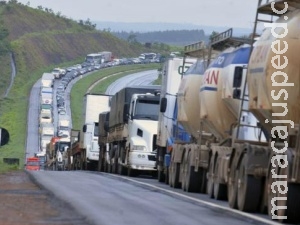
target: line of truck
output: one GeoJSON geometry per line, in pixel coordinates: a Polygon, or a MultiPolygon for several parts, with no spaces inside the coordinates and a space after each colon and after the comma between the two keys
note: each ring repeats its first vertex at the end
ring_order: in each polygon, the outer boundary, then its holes
{"type": "Polygon", "coordinates": [[[283,222],[300,223],[300,215],[297,211],[300,199],[300,169],[299,94],[299,64],[297,60],[297,50],[300,45],[299,39],[294,35],[299,32],[300,8],[300,1],[265,1],[259,0],[254,30],[251,39],[232,37],[232,28],[211,38],[209,46],[202,42],[185,46],[184,59],[169,59],[163,69],[161,90],[152,92],[144,90],[138,94],[136,89],[126,97],[129,90],[124,89],[112,97],[110,110],[99,114],[98,124],[99,128],[99,157],[98,170],[122,174],[135,175],[144,170],[157,172],[158,181],[166,183],[175,188],[181,188],[185,191],[206,193],[212,198],[219,200],[227,200],[230,207],[243,211],[268,213],[271,218],[283,222]],[[257,24],[267,16],[270,16],[270,22],[275,22],[265,29],[259,39],[255,39],[257,24]],[[190,57],[198,60],[185,70],[190,57]],[[281,15],[275,14],[281,8],[281,15]]]}

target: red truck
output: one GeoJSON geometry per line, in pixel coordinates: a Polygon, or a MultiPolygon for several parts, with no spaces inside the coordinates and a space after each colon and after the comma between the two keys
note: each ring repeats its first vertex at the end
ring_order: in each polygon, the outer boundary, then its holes
{"type": "Polygon", "coordinates": [[[40,169],[40,162],[38,157],[31,157],[27,158],[25,169],[28,170],[39,171],[40,169]]]}

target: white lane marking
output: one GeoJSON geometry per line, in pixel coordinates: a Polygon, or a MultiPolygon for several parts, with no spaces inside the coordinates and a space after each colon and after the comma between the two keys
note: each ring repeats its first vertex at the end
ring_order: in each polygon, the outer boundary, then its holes
{"type": "Polygon", "coordinates": [[[105,173],[106,174],[115,177],[120,178],[146,186],[160,190],[171,194],[175,195],[191,200],[195,201],[202,204],[228,211],[233,213],[238,214],[263,223],[271,225],[283,225],[280,223],[278,223],[274,221],[256,216],[248,213],[237,210],[227,207],[222,206],[209,202],[195,198],[176,192],[169,190],[153,185],[132,179],[130,178],[117,175],[105,173]]]}

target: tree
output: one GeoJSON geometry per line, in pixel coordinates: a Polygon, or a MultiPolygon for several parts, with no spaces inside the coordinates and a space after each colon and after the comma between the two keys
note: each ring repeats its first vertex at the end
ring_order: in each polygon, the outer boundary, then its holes
{"type": "Polygon", "coordinates": [[[219,34],[219,32],[213,31],[209,37],[210,42],[211,41],[213,37],[219,34]]]}
{"type": "Polygon", "coordinates": [[[132,44],[132,43],[136,43],[137,42],[136,35],[132,32],[131,32],[128,37],[127,40],[128,42],[132,44]]]}
{"type": "Polygon", "coordinates": [[[57,17],[61,17],[61,12],[59,10],[56,14],[57,17]]]}
{"type": "Polygon", "coordinates": [[[9,3],[16,4],[19,2],[16,0],[9,0],[9,3]]]}

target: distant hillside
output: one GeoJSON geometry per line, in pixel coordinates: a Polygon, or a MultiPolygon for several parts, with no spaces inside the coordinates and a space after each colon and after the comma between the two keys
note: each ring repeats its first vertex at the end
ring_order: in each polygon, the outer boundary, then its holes
{"type": "Polygon", "coordinates": [[[208,42],[209,38],[209,36],[205,35],[203,30],[170,30],[168,31],[156,31],[143,33],[135,32],[110,32],[114,35],[119,38],[126,40],[130,37],[134,36],[138,42],[144,43],[149,42],[154,43],[152,42],[164,43],[170,45],[182,46],[203,40],[207,42],[208,42]]]}
{"type": "MultiPolygon", "coordinates": [[[[9,43],[10,50],[14,53],[17,67],[17,77],[23,76],[39,69],[52,65],[58,64],[69,61],[80,60],[88,53],[107,50],[112,52],[116,57],[135,56],[145,51],[144,47],[131,44],[114,36],[108,32],[104,32],[96,30],[94,25],[89,21],[81,21],[79,22],[68,19],[60,14],[48,9],[42,7],[35,9],[17,2],[16,0],[11,0],[7,3],[0,0],[0,38],[3,30],[7,31],[8,35],[6,39],[9,43]]],[[[7,53],[1,51],[2,44],[0,40],[0,65],[2,69],[0,76],[4,78],[9,83],[10,65],[7,61],[7,53]],[[3,73],[3,67],[7,69],[3,73]],[[1,63],[5,61],[5,65],[1,63]]],[[[0,98],[4,92],[3,88],[7,85],[0,85],[0,98]]]]}
{"type": "MultiPolygon", "coordinates": [[[[164,23],[152,22],[154,23],[138,22],[135,23],[131,22],[121,22],[101,21],[93,21],[96,25],[98,29],[102,30],[104,29],[108,29],[113,32],[123,32],[121,31],[130,32],[138,32],[143,33],[156,31],[179,30],[203,30],[206,35],[210,35],[213,31],[220,32],[227,30],[232,27],[222,26],[213,26],[199,25],[187,23],[164,23]]],[[[248,35],[252,32],[252,28],[245,28],[233,27],[233,32],[235,36],[239,36],[248,35]]]]}

